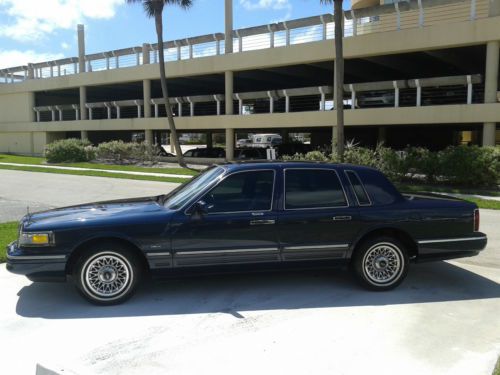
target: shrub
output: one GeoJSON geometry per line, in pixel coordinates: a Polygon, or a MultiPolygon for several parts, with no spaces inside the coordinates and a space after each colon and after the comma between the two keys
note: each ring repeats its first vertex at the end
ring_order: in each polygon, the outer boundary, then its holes
{"type": "Polygon", "coordinates": [[[500,179],[500,147],[456,146],[458,147],[449,147],[439,153],[440,167],[441,172],[450,183],[459,185],[476,186],[493,186],[497,184],[500,179]]]}
{"type": "Polygon", "coordinates": [[[64,139],[53,142],[47,145],[44,153],[46,158],[49,163],[78,162],[83,162],[91,160],[93,156],[92,147],[88,140],[72,139],[64,139]]]}
{"type": "Polygon", "coordinates": [[[145,143],[126,143],[120,140],[121,141],[115,141],[105,142],[98,145],[95,151],[96,157],[100,159],[110,160],[118,162],[122,162],[127,160],[144,161],[154,161],[159,156],[160,152],[158,146],[149,146],[145,143]]]}

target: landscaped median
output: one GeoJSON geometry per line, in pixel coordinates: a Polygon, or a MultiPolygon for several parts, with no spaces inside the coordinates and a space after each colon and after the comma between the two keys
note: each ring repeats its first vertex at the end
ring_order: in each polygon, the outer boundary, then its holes
{"type": "Polygon", "coordinates": [[[184,182],[188,179],[197,174],[197,172],[189,169],[181,168],[139,167],[141,166],[104,164],[84,162],[78,163],[69,163],[47,164],[46,159],[41,157],[34,157],[0,154],[0,169],[19,170],[37,172],[79,175],[105,177],[133,179],[180,183],[184,182]]]}

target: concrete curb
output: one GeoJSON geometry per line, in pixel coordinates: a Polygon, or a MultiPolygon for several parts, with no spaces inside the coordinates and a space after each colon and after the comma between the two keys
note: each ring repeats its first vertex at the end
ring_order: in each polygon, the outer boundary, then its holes
{"type": "Polygon", "coordinates": [[[50,368],[47,366],[37,363],[36,367],[36,371],[35,375],[79,375],[75,373],[60,366],[55,365],[50,368]],[[54,368],[58,369],[56,370],[52,369],[54,368]]]}

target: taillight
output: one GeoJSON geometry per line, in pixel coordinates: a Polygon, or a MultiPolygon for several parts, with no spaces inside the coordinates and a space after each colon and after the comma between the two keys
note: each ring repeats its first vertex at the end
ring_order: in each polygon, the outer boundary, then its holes
{"type": "Polygon", "coordinates": [[[480,219],[479,209],[475,209],[474,212],[474,231],[477,232],[479,231],[480,219]]]}

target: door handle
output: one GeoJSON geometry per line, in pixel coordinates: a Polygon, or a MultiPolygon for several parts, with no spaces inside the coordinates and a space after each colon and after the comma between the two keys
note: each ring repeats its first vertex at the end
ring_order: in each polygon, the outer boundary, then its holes
{"type": "Polygon", "coordinates": [[[336,221],[348,221],[352,220],[352,217],[350,216],[337,216],[333,217],[333,220],[336,221]]]}
{"type": "Polygon", "coordinates": [[[275,224],[275,220],[251,220],[250,223],[250,225],[273,225],[275,224]]]}

